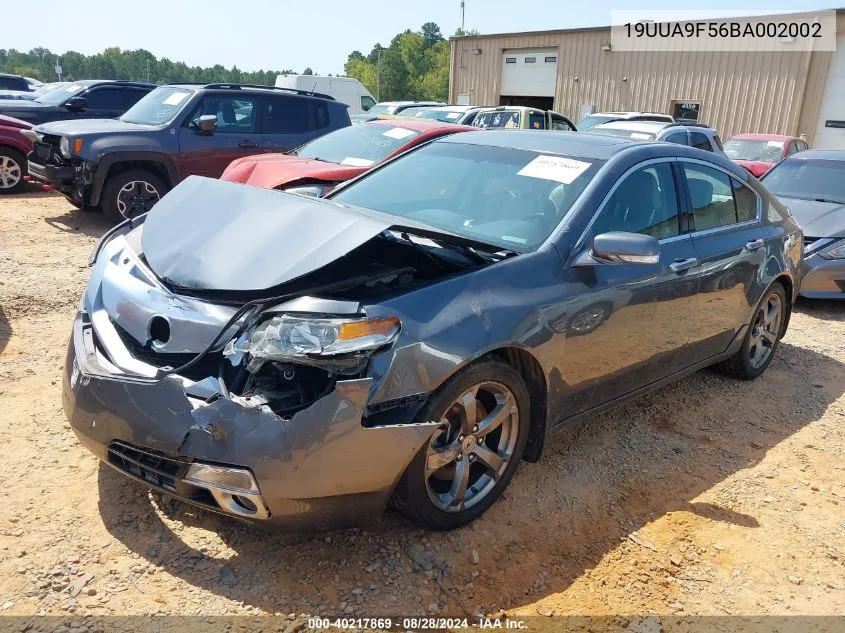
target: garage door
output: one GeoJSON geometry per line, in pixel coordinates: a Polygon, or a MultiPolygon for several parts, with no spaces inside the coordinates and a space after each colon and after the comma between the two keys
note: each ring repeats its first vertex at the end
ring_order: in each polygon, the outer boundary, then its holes
{"type": "Polygon", "coordinates": [[[536,49],[504,50],[503,57],[501,94],[511,96],[529,96],[554,97],[557,78],[557,49],[536,49]]]}
{"type": "Polygon", "coordinates": [[[834,52],[825,87],[817,128],[812,144],[812,148],[825,149],[845,149],[845,33],[838,33],[836,51],[834,52]]]}

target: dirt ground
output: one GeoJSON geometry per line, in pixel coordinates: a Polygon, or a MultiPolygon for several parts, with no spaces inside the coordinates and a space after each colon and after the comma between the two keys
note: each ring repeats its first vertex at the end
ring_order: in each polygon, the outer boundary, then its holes
{"type": "Polygon", "coordinates": [[[545,458],[539,464],[523,464],[502,500],[472,526],[452,533],[428,534],[391,514],[360,529],[318,536],[269,533],[163,498],[103,466],[77,442],[61,410],[61,372],[72,318],[88,275],[87,259],[98,238],[108,227],[101,214],[74,210],[61,196],[35,191],[0,199],[0,479],[6,483],[0,491],[0,614],[353,614],[362,616],[416,614],[604,615],[845,614],[845,304],[804,302],[798,304],[788,333],[767,373],[755,382],[737,382],[707,371],[567,429],[553,439],[545,458]]]}

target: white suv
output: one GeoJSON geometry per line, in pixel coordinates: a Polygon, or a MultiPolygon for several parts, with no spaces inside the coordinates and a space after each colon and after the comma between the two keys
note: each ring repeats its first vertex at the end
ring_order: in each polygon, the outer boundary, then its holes
{"type": "Polygon", "coordinates": [[[722,143],[716,130],[704,124],[698,123],[664,123],[648,121],[615,121],[594,126],[587,131],[591,134],[613,136],[638,140],[656,140],[686,145],[724,155],[722,143]]]}
{"type": "Polygon", "coordinates": [[[586,116],[576,124],[578,131],[583,131],[600,124],[616,121],[655,121],[673,124],[674,120],[672,116],[660,113],[646,112],[634,112],[628,111],[621,112],[594,113],[586,116]]]}

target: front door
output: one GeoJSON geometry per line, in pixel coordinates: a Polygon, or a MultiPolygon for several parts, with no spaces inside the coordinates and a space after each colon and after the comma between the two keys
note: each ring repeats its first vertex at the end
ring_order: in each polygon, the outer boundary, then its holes
{"type": "Polygon", "coordinates": [[[777,235],[761,223],[762,203],[754,191],[726,172],[711,165],[684,160],[680,162],[689,195],[688,203],[692,209],[692,239],[701,267],[701,278],[690,352],[701,360],[724,352],[747,322],[762,290],[756,284],[758,273],[765,265],[768,239],[774,241],[777,235]]]}
{"type": "Polygon", "coordinates": [[[684,350],[693,321],[699,269],[691,239],[681,232],[678,178],[671,159],[647,162],[625,175],[604,203],[575,256],[589,248],[595,235],[615,231],[649,234],[659,240],[660,260],[655,264],[604,263],[583,266],[575,265],[569,269],[571,288],[580,289],[566,304],[566,323],[559,319],[555,329],[566,337],[560,370],[564,388],[569,392],[566,398],[568,413],[580,413],[661,379],[691,364],[684,350]]]}
{"type": "Polygon", "coordinates": [[[248,95],[220,95],[212,93],[205,96],[185,121],[179,132],[179,142],[180,154],[177,163],[181,179],[191,175],[199,175],[216,178],[220,176],[230,162],[237,158],[259,152],[262,138],[258,131],[258,106],[256,97],[248,95]],[[217,115],[217,127],[212,133],[204,133],[199,130],[199,118],[203,115],[217,115]]]}

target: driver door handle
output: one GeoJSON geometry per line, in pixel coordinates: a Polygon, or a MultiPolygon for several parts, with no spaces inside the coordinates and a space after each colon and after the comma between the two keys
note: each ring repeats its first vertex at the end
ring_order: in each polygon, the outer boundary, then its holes
{"type": "Polygon", "coordinates": [[[257,143],[249,140],[244,140],[239,143],[239,147],[244,148],[258,148],[259,146],[257,143]]]}
{"type": "Polygon", "coordinates": [[[674,260],[669,266],[670,270],[677,273],[690,269],[698,264],[698,259],[693,257],[691,258],[682,258],[674,260]]]}
{"type": "Polygon", "coordinates": [[[746,242],[745,246],[747,250],[755,250],[762,247],[766,244],[763,238],[758,239],[746,242]]]}

